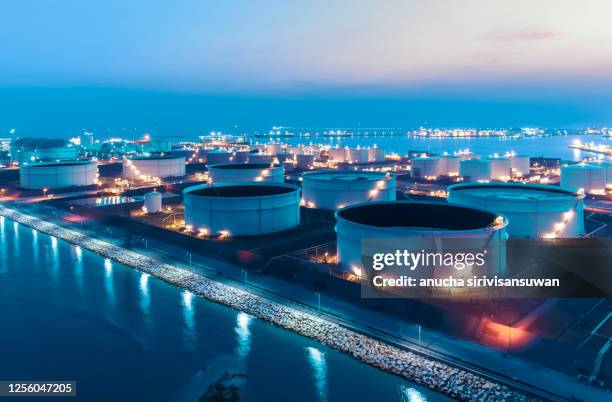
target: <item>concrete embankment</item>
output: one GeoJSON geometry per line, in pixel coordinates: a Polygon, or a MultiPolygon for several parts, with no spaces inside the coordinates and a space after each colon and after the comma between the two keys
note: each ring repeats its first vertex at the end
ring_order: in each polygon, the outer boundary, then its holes
{"type": "Polygon", "coordinates": [[[361,361],[457,399],[467,401],[525,401],[530,400],[526,396],[512,389],[466,370],[433,360],[407,350],[380,341],[309,313],[271,301],[242,289],[228,284],[208,279],[195,273],[163,263],[155,259],[56,225],[5,207],[0,206],[0,215],[27,226],[84,248],[188,290],[207,299],[233,308],[315,340],[330,347],[351,355],[361,361]]]}

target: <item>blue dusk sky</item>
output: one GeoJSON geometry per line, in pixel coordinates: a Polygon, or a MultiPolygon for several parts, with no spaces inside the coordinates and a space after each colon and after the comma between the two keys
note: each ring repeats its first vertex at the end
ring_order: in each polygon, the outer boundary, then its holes
{"type": "Polygon", "coordinates": [[[300,126],[467,126],[476,127],[533,125],[571,127],[612,124],[612,0],[333,0],[248,1],[236,0],[21,0],[0,2],[0,137],[14,127],[20,135],[68,135],[82,128],[111,131],[127,127],[167,134],[189,134],[217,130],[266,128],[274,124],[300,126]]]}

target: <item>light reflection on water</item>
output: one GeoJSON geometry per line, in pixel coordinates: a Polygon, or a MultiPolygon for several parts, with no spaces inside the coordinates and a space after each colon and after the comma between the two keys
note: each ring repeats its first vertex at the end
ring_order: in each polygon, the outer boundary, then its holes
{"type": "Polygon", "coordinates": [[[150,274],[143,272],[140,275],[139,283],[140,295],[140,307],[145,318],[148,322],[150,319],[150,315],[151,299],[149,285],[149,280],[150,274]]]}
{"type": "Polygon", "coordinates": [[[113,282],[113,263],[109,258],[105,258],[104,263],[104,267],[105,271],[104,280],[105,290],[108,297],[110,303],[115,303],[115,294],[113,282]]]}
{"type": "Polygon", "coordinates": [[[59,273],[60,265],[60,258],[58,250],[58,241],[56,237],[50,235],[51,247],[51,272],[53,279],[57,279],[59,273]]]}
{"type": "Polygon", "coordinates": [[[414,388],[403,385],[400,385],[399,390],[400,388],[401,402],[426,402],[429,400],[420,392],[414,388]]]}
{"type": "Polygon", "coordinates": [[[237,335],[237,355],[240,360],[244,359],[248,354],[250,350],[251,342],[251,332],[250,328],[252,317],[245,313],[239,312],[236,317],[236,324],[235,331],[237,335]]]}
{"type": "Polygon", "coordinates": [[[36,229],[32,229],[32,253],[35,265],[38,266],[39,264],[39,251],[38,236],[38,232],[36,229]]]}
{"type": "Polygon", "coordinates": [[[77,287],[80,289],[84,288],[83,287],[83,272],[84,266],[83,261],[82,250],[80,246],[74,246],[76,258],[75,269],[74,267],[75,282],[77,283],[77,287]]]}
{"type": "Polygon", "coordinates": [[[317,393],[318,399],[321,402],[327,402],[328,398],[327,393],[327,364],[325,354],[315,347],[306,347],[307,358],[313,371],[313,376],[317,393]]]}
{"type": "Polygon", "coordinates": [[[196,347],[197,342],[195,328],[195,311],[193,299],[194,297],[193,293],[188,290],[183,290],[182,295],[183,317],[185,325],[185,340],[188,345],[192,349],[196,347]]]}
{"type": "Polygon", "coordinates": [[[15,254],[18,258],[20,255],[20,247],[19,242],[20,238],[19,233],[19,224],[15,221],[13,225],[14,233],[14,237],[13,241],[14,251],[15,254]]]}

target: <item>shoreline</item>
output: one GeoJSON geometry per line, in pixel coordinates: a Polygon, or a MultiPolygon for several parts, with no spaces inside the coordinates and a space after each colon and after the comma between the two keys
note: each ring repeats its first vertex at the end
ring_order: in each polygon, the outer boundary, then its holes
{"type": "Polygon", "coordinates": [[[471,401],[475,400],[492,401],[496,400],[515,401],[531,400],[524,395],[505,386],[473,373],[392,345],[303,311],[283,305],[234,286],[207,278],[203,276],[121,247],[28,215],[0,205],[0,215],[23,225],[63,240],[163,280],[168,283],[190,291],[209,300],[246,313],[280,327],[315,340],[334,349],[350,355],[362,362],[459,400],[471,401]]]}

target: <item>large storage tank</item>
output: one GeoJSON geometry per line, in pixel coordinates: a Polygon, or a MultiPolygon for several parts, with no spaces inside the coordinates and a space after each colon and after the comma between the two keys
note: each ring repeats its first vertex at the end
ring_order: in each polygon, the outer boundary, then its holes
{"type": "Polygon", "coordinates": [[[274,158],[273,154],[257,152],[259,153],[250,153],[249,158],[249,162],[252,163],[272,163],[274,158]]]}
{"type": "Polygon", "coordinates": [[[215,183],[226,182],[275,182],[280,183],[284,182],[284,169],[282,165],[275,165],[267,163],[252,163],[231,163],[212,165],[208,166],[208,175],[211,181],[215,183]]]}
{"type": "Polygon", "coordinates": [[[185,176],[185,158],[181,156],[166,155],[166,156],[161,155],[159,156],[147,156],[124,158],[123,163],[123,177],[130,179],[134,179],[148,177],[155,177],[159,178],[181,176],[185,176]]]}
{"type": "Polygon", "coordinates": [[[505,230],[506,222],[495,214],[484,210],[443,203],[423,203],[404,201],[395,202],[376,202],[352,205],[336,211],[337,250],[339,263],[342,267],[350,271],[360,270],[363,276],[369,277],[362,264],[362,240],[375,238],[392,239],[404,238],[404,243],[414,252],[425,250],[443,250],[447,252],[459,251],[464,252],[474,250],[487,253],[487,275],[498,275],[506,272],[506,241],[508,236],[505,230]]]}
{"type": "Polygon", "coordinates": [[[212,149],[205,152],[206,157],[206,161],[207,165],[211,165],[230,162],[232,159],[232,153],[226,150],[222,149],[212,149]]]}
{"type": "MultiPolygon", "coordinates": [[[[250,151],[248,150],[237,150],[236,152],[235,150],[233,157],[232,162],[239,163],[244,163],[248,161],[250,151]]],[[[228,161],[222,161],[224,162],[218,162],[220,163],[224,163],[228,161]]]]}
{"type": "Polygon", "coordinates": [[[368,162],[368,150],[365,148],[348,148],[346,158],[348,162],[356,164],[363,164],[368,162]]]}
{"type": "Polygon", "coordinates": [[[76,160],[72,161],[46,162],[23,164],[20,168],[20,187],[28,189],[54,189],[78,186],[84,186],[96,184],[98,176],[98,169],[96,161],[86,160],[76,160]]]}
{"type": "Polygon", "coordinates": [[[302,204],[308,207],[321,209],[334,210],[348,205],[370,201],[391,201],[396,199],[396,178],[394,174],[378,172],[321,170],[305,173],[302,178],[302,204]]]}
{"type": "Polygon", "coordinates": [[[293,154],[290,152],[286,151],[282,151],[282,152],[277,153],[277,158],[280,164],[287,160],[293,159],[293,154]]]}
{"type": "Polygon", "coordinates": [[[375,147],[368,148],[368,162],[373,163],[377,163],[384,162],[385,160],[385,150],[381,148],[379,148],[375,146],[375,147]]]}
{"type": "Polygon", "coordinates": [[[511,179],[511,162],[509,158],[494,156],[496,157],[489,157],[484,160],[489,161],[491,169],[491,179],[496,180],[501,180],[506,181],[511,179]]]}
{"type": "Polygon", "coordinates": [[[315,156],[316,155],[308,153],[310,154],[297,154],[296,157],[297,164],[297,168],[301,170],[309,170],[313,164],[315,160],[315,156]]]}
{"type": "Polygon", "coordinates": [[[584,195],[555,186],[548,185],[513,183],[463,183],[450,186],[448,190],[448,201],[455,204],[486,209],[503,216],[508,220],[507,232],[512,237],[549,237],[556,232],[555,237],[577,237],[584,234],[584,208],[583,201],[584,195]]]}
{"type": "Polygon", "coordinates": [[[595,166],[599,166],[603,168],[605,171],[605,180],[606,186],[612,185],[612,161],[606,160],[602,160],[600,161],[596,161],[589,163],[595,166]]]}
{"type": "Polygon", "coordinates": [[[162,193],[155,191],[144,194],[144,207],[147,213],[156,213],[162,211],[162,193]]]}
{"type": "Polygon", "coordinates": [[[334,162],[346,162],[347,152],[344,148],[340,148],[336,147],[338,148],[330,148],[329,151],[329,161],[334,162]]]}
{"type": "Polygon", "coordinates": [[[440,174],[440,162],[439,158],[435,157],[417,157],[411,159],[411,176],[414,178],[437,178],[440,174]]]}
{"type": "Polygon", "coordinates": [[[569,165],[561,167],[561,186],[573,190],[582,190],[587,193],[597,193],[605,191],[606,181],[606,170],[601,166],[592,165],[580,163],[580,164],[569,165]]]}
{"type": "Polygon", "coordinates": [[[300,222],[299,187],[290,184],[268,183],[220,183],[211,185],[201,185],[187,188],[183,192],[184,216],[185,224],[192,226],[194,230],[205,230],[212,235],[223,234],[234,236],[243,236],[258,235],[277,232],[297,226],[300,222]]]}
{"type": "Polygon", "coordinates": [[[282,151],[282,144],[280,143],[271,143],[265,145],[265,152],[274,156],[275,156],[282,151]]]}
{"type": "Polygon", "coordinates": [[[476,159],[469,159],[465,160],[460,160],[459,175],[467,181],[477,182],[478,181],[490,181],[492,177],[491,166],[490,161],[486,160],[476,159]]]}
{"type": "Polygon", "coordinates": [[[512,171],[522,176],[529,175],[530,173],[530,157],[523,155],[515,155],[513,154],[508,157],[510,158],[512,171]]]}
{"type": "Polygon", "coordinates": [[[458,156],[445,154],[440,156],[439,157],[439,174],[442,176],[459,176],[460,159],[458,156]]]}

